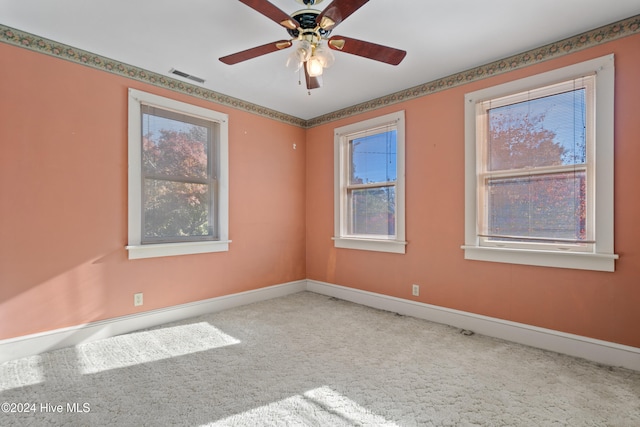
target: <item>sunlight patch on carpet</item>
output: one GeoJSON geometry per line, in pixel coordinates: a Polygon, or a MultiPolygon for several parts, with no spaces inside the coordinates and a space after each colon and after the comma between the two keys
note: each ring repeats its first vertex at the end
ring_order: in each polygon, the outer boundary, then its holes
{"type": "Polygon", "coordinates": [[[240,343],[237,339],[223,332],[206,322],[182,325],[132,333],[79,345],[75,349],[78,361],[79,371],[83,374],[91,374],[108,370],[148,363],[214,349],[240,343]]]}
{"type": "Polygon", "coordinates": [[[210,423],[200,426],[215,427],[237,425],[320,425],[343,426],[363,425],[397,427],[396,423],[391,422],[326,386],[323,386],[294,396],[210,423]]]}
{"type": "Polygon", "coordinates": [[[38,384],[45,381],[45,376],[42,367],[42,358],[38,355],[18,359],[0,364],[0,392],[9,390],[15,388],[38,384]]]}

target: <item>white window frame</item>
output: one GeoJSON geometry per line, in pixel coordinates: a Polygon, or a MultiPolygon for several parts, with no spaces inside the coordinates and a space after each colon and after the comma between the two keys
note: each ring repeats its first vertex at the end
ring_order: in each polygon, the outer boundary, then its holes
{"type": "Polygon", "coordinates": [[[129,259],[135,259],[207,253],[228,251],[230,241],[228,237],[228,115],[161,96],[130,88],[128,98],[128,241],[127,247],[129,259]],[[143,213],[142,198],[142,133],[141,104],[149,105],[218,123],[218,154],[216,159],[217,203],[214,207],[215,211],[214,216],[217,220],[218,240],[142,244],[142,217],[143,213]]]}
{"type": "Polygon", "coordinates": [[[614,254],[613,213],[614,203],[613,199],[614,187],[614,54],[605,56],[515,81],[465,94],[465,243],[462,247],[465,259],[483,261],[602,271],[614,271],[618,255],[614,254]],[[589,167],[587,179],[593,179],[592,205],[588,207],[592,214],[595,243],[588,245],[546,245],[525,244],[500,245],[490,244],[482,237],[479,228],[479,204],[481,177],[481,150],[478,132],[484,123],[478,118],[483,114],[481,105],[484,101],[506,97],[526,91],[542,88],[587,75],[595,75],[594,93],[595,105],[594,120],[595,142],[589,155],[594,155],[595,161],[589,167]]]}
{"type": "Polygon", "coordinates": [[[335,129],[334,140],[334,247],[339,248],[385,252],[404,254],[407,243],[405,239],[405,114],[403,110],[397,112],[344,126],[335,129]],[[348,209],[347,186],[349,179],[349,171],[348,167],[349,157],[349,141],[354,135],[393,125],[396,131],[396,157],[397,178],[395,184],[395,236],[379,236],[375,237],[351,234],[348,230],[348,209]]]}

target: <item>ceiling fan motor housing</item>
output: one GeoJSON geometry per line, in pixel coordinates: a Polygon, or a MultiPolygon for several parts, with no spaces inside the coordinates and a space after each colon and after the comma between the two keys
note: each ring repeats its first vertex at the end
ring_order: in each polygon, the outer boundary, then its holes
{"type": "MultiPolygon", "coordinates": [[[[316,20],[317,16],[322,12],[312,9],[306,9],[295,12],[290,17],[299,23],[301,27],[294,29],[287,29],[287,31],[293,38],[297,38],[301,36],[309,35],[313,36],[314,35],[319,38],[327,38],[331,32],[331,29],[327,30],[322,28],[317,25],[316,20]]],[[[308,2],[313,0],[304,0],[308,2]]]]}
{"type": "Polygon", "coordinates": [[[305,5],[308,7],[309,7],[322,2],[322,0],[296,0],[297,2],[305,5]]]}

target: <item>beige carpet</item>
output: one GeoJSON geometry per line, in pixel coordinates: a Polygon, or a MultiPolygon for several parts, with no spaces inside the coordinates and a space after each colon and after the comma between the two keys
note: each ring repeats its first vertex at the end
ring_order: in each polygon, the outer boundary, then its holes
{"type": "Polygon", "coordinates": [[[454,328],[373,309],[307,292],[296,294],[133,333],[0,364],[0,426],[50,425],[71,426],[257,426],[261,425],[314,426],[640,426],[640,372],[602,366],[578,359],[478,335],[467,336],[454,328]]]}

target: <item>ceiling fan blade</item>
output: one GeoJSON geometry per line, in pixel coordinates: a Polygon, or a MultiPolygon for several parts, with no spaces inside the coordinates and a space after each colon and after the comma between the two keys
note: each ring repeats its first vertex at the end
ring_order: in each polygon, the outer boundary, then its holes
{"type": "Polygon", "coordinates": [[[260,56],[290,47],[293,43],[289,40],[281,40],[279,41],[270,43],[249,49],[229,55],[219,58],[220,61],[228,65],[232,65],[244,61],[260,56]]]}
{"type": "Polygon", "coordinates": [[[313,77],[309,75],[308,70],[307,72],[306,61],[303,65],[305,76],[306,85],[308,90],[319,88],[322,86],[322,76],[313,77]]]}
{"type": "Polygon", "coordinates": [[[243,3],[277,23],[288,29],[294,29],[298,28],[300,24],[283,11],[266,0],[239,0],[243,3]]]}
{"type": "Polygon", "coordinates": [[[403,60],[406,55],[406,51],[393,48],[365,41],[341,36],[334,36],[329,39],[328,44],[331,49],[387,63],[393,65],[397,65],[403,60]]]}
{"type": "Polygon", "coordinates": [[[325,30],[331,30],[362,6],[370,0],[334,0],[316,17],[316,24],[325,30]]]}

